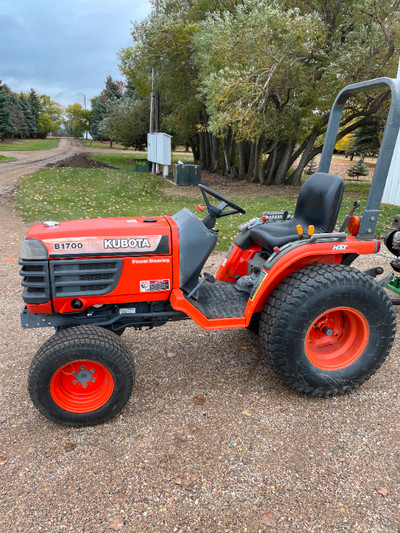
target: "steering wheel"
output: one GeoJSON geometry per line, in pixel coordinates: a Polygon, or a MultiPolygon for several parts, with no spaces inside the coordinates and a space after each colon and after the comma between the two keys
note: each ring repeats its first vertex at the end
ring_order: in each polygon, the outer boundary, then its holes
{"type": "Polygon", "coordinates": [[[203,197],[207,207],[208,214],[213,217],[218,218],[225,216],[238,213],[246,214],[246,211],[242,208],[215,191],[201,184],[199,184],[203,197]],[[211,204],[207,195],[209,195],[215,198],[221,202],[217,207],[211,204]],[[234,208],[229,211],[223,212],[226,207],[234,208]]]}

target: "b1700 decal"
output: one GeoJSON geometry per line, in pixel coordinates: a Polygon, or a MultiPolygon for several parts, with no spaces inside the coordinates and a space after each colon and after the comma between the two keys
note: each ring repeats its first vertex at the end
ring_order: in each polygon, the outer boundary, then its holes
{"type": "Polygon", "coordinates": [[[43,240],[48,250],[50,255],[83,254],[87,253],[91,254],[96,253],[125,253],[131,251],[135,253],[143,253],[154,252],[157,248],[161,240],[162,236],[158,235],[151,235],[149,236],[121,237],[112,238],[96,237],[82,237],[71,240],[70,238],[52,239],[47,239],[43,240]]]}

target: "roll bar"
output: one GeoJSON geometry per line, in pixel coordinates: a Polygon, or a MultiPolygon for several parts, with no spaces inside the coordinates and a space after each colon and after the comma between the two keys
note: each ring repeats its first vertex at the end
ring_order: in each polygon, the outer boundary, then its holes
{"type": "Polygon", "coordinates": [[[373,238],[379,213],[381,201],[398,135],[400,126],[400,100],[399,96],[400,86],[400,80],[383,77],[350,85],[344,88],[338,95],[332,107],[318,171],[328,173],[335,145],[343,110],[347,100],[355,94],[361,92],[366,92],[380,88],[389,87],[391,91],[391,105],[387,118],[383,137],[365,209],[363,213],[359,235],[362,238],[373,238]]]}

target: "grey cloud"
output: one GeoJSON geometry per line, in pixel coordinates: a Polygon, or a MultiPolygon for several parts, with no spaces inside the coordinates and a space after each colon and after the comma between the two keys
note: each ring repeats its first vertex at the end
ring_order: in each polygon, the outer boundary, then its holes
{"type": "Polygon", "coordinates": [[[140,20],[149,14],[151,8],[150,3],[137,0],[57,0],[0,0],[0,78],[16,92],[29,90],[31,86],[39,92],[48,94],[55,100],[65,105],[78,101],[83,104],[83,94],[86,94],[87,102],[102,90],[106,76],[110,74],[115,78],[121,78],[118,68],[117,52],[122,48],[131,44],[130,32],[132,20],[140,20]]]}

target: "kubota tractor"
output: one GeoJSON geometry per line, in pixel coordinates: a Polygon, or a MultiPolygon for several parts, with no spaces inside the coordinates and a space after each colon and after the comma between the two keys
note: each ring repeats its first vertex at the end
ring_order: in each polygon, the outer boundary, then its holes
{"type": "Polygon", "coordinates": [[[220,217],[246,211],[206,186],[200,185],[206,205],[207,216],[202,220],[185,208],[172,216],[91,219],[37,224],[29,230],[23,243],[20,262],[25,306],[21,316],[23,328],[54,327],[56,332],[39,350],[32,363],[29,375],[29,391],[33,402],[42,414],[64,425],[81,426],[103,422],[118,413],[129,399],[135,379],[134,361],[120,334],[128,327],[138,328],[160,326],[169,321],[191,319],[204,329],[250,328],[259,330],[261,346],[267,360],[283,381],[298,391],[317,396],[332,396],[347,392],[362,384],[378,369],[390,351],[395,333],[395,316],[391,301],[384,290],[373,278],[374,272],[363,273],[350,266],[359,255],[376,253],[381,247],[374,235],[383,190],[400,124],[399,81],[383,78],[346,87],[338,96],[332,109],[319,169],[302,187],[293,217],[286,213],[268,213],[241,226],[215,277],[201,272],[217,241],[216,223],[220,217]],[[391,88],[392,102],[368,201],[361,220],[351,214],[335,232],[344,186],[342,178],[328,173],[342,111],[347,99],[357,92],[381,87],[391,88]]]}

